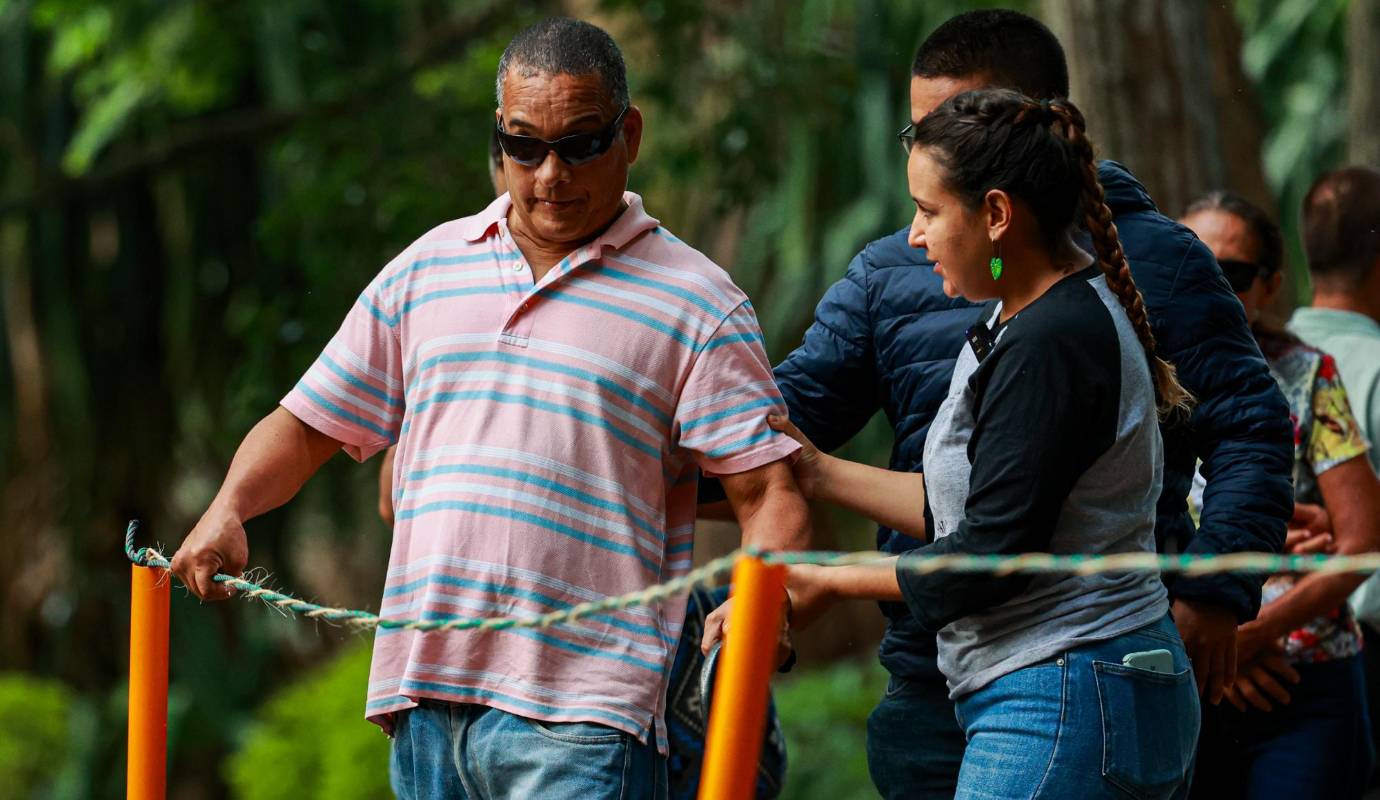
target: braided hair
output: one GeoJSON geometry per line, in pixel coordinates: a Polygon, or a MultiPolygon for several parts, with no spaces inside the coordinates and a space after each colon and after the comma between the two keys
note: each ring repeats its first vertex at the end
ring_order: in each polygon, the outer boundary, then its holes
{"type": "Polygon", "coordinates": [[[945,185],[970,208],[978,208],[989,191],[1000,190],[1024,200],[1034,215],[1046,245],[1054,252],[1079,221],[1091,235],[1097,263],[1126,313],[1149,359],[1160,418],[1187,414],[1194,400],[1178,380],[1174,366],[1156,355],[1156,342],[1141,294],[1135,284],[1098,176],[1092,143],[1087,137],[1085,120],[1078,108],[1065,98],[1038,101],[1007,89],[985,89],[962,93],[941,104],[915,128],[915,146],[925,146],[946,172],[945,185]]]}

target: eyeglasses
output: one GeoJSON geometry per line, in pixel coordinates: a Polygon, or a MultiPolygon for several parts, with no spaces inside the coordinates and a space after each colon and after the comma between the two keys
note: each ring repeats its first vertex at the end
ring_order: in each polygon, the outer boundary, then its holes
{"type": "Polygon", "coordinates": [[[912,151],[915,143],[916,133],[914,123],[910,123],[898,133],[897,137],[907,155],[912,151]]]}
{"type": "Polygon", "coordinates": [[[1229,259],[1219,259],[1218,263],[1224,275],[1227,279],[1233,291],[1239,294],[1250,289],[1257,277],[1263,277],[1263,270],[1255,263],[1246,261],[1229,259]]]}
{"type": "Polygon", "coordinates": [[[554,150],[559,158],[569,165],[576,166],[589,162],[601,156],[609,150],[629,108],[625,107],[608,125],[596,132],[573,134],[551,141],[529,136],[516,135],[505,132],[501,120],[497,124],[497,134],[502,151],[516,163],[526,166],[536,166],[543,162],[550,151],[554,150]]]}

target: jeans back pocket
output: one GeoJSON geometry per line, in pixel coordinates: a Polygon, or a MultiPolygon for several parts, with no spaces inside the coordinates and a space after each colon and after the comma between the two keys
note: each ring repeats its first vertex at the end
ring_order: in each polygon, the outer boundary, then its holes
{"type": "Polygon", "coordinates": [[[1168,674],[1094,660],[1093,665],[1102,719],[1103,737],[1102,775],[1109,781],[1139,800],[1169,799],[1187,775],[1196,747],[1201,715],[1191,670],[1168,674]]]}

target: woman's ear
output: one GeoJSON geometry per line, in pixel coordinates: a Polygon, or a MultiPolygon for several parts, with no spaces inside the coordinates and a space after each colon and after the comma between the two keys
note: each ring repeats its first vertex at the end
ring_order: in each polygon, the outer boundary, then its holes
{"type": "Polygon", "coordinates": [[[996,241],[1002,238],[1012,223],[1014,208],[1011,196],[1004,191],[995,189],[987,192],[985,196],[983,209],[986,216],[986,224],[988,231],[989,239],[996,241]]]}

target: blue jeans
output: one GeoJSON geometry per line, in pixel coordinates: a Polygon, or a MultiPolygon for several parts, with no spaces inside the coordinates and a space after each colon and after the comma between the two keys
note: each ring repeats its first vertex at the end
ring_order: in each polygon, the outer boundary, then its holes
{"type": "Polygon", "coordinates": [[[885,695],[867,720],[867,761],[872,780],[881,796],[887,800],[950,800],[954,795],[965,746],[964,732],[958,726],[946,682],[941,675],[910,678],[891,677],[885,695]]]}
{"type": "Polygon", "coordinates": [[[651,744],[642,744],[628,734],[594,723],[544,723],[480,705],[423,701],[419,707],[399,713],[395,728],[389,769],[392,787],[399,800],[525,800],[535,798],[558,800],[660,800],[666,796],[666,761],[651,744]]]}
{"type": "Polygon", "coordinates": [[[1131,798],[1151,800],[1185,795],[1200,728],[1200,709],[1195,684],[1182,643],[1169,616],[1160,621],[1127,634],[1067,651],[1062,656],[1012,672],[957,700],[957,715],[968,741],[958,781],[957,798],[1011,800],[1015,798],[1131,798]],[[1172,652],[1174,673],[1163,674],[1121,665],[1127,653],[1160,649],[1172,652]]]}
{"type": "Polygon", "coordinates": [[[1204,732],[1193,789],[1193,797],[1215,800],[1292,798],[1359,798],[1364,794],[1374,756],[1369,723],[1362,659],[1360,655],[1332,662],[1296,665],[1302,682],[1289,687],[1291,702],[1266,713],[1253,708],[1241,713],[1226,703],[1204,709],[1204,732]]]}

